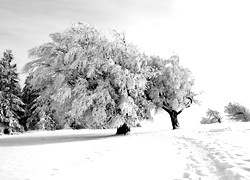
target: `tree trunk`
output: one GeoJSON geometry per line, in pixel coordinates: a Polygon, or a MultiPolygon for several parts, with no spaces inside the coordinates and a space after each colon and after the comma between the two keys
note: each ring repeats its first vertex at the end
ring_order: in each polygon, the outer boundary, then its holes
{"type": "Polygon", "coordinates": [[[117,128],[117,133],[115,134],[120,135],[122,135],[120,134],[126,135],[131,131],[129,125],[128,127],[127,123],[124,123],[123,125],[117,128]]]}
{"type": "Polygon", "coordinates": [[[220,117],[218,120],[219,123],[221,123],[220,117]]]}
{"type": "Polygon", "coordinates": [[[181,128],[180,127],[179,122],[177,117],[179,113],[174,110],[170,110],[172,111],[168,111],[168,112],[170,116],[173,129],[173,130],[181,128]]]}

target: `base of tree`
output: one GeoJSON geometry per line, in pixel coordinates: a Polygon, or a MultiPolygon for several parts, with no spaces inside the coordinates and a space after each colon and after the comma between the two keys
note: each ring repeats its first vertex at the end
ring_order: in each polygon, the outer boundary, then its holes
{"type": "Polygon", "coordinates": [[[130,126],[129,128],[128,126],[125,122],[123,125],[117,128],[116,136],[117,135],[123,135],[121,134],[126,135],[132,130],[130,130],[130,126]]]}
{"type": "Polygon", "coordinates": [[[11,130],[7,128],[6,127],[3,131],[3,134],[8,135],[12,134],[11,133],[11,130]]]}
{"type": "Polygon", "coordinates": [[[76,123],[75,120],[72,124],[71,122],[70,128],[75,129],[73,130],[85,129],[85,128],[82,124],[78,123],[76,123]]]}
{"type": "Polygon", "coordinates": [[[171,121],[173,129],[174,130],[181,128],[180,127],[177,117],[178,116],[173,116],[175,117],[171,117],[171,121]]]}
{"type": "Polygon", "coordinates": [[[173,130],[177,130],[181,128],[178,126],[174,127],[173,126],[173,130]]]}

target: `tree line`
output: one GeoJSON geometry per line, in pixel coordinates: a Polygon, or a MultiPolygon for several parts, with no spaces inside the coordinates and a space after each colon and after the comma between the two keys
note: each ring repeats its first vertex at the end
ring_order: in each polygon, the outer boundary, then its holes
{"type": "Polygon", "coordinates": [[[51,130],[67,128],[79,129],[84,128],[115,128],[120,126],[124,123],[131,127],[144,120],[152,120],[151,113],[152,108],[157,110],[164,109],[170,116],[173,129],[179,129],[178,115],[193,104],[200,104],[196,97],[199,93],[193,91],[193,86],[195,81],[190,70],[180,65],[180,61],[178,56],[174,55],[167,59],[162,58],[158,56],[149,56],[139,51],[137,47],[127,41],[124,33],[119,33],[113,29],[109,34],[105,34],[100,30],[95,27],[85,23],[76,23],[60,33],[56,33],[50,34],[51,41],[33,48],[28,52],[30,61],[23,67],[23,73],[27,74],[24,89],[20,88],[16,64],[12,64],[14,56],[10,50],[5,51],[0,62],[0,128],[4,131],[8,132],[13,131],[22,131],[42,129],[45,130],[51,130]]]}

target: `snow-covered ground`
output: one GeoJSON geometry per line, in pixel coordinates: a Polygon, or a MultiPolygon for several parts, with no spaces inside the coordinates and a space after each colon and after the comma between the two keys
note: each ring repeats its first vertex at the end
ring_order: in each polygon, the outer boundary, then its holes
{"type": "Polygon", "coordinates": [[[227,123],[223,124],[201,125],[194,128],[185,128],[173,131],[170,128],[166,129],[158,124],[157,126],[147,125],[141,128],[134,128],[129,136],[114,136],[116,130],[65,130],[49,132],[34,132],[20,135],[4,136],[0,136],[0,180],[7,180],[60,179],[106,179],[110,180],[137,179],[154,179],[158,180],[163,179],[168,180],[193,179],[210,180],[214,179],[225,180],[250,180],[250,123],[227,123]]]}

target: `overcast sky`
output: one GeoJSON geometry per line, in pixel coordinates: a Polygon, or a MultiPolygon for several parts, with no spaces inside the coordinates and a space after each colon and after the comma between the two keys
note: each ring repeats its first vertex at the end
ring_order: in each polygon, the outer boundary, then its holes
{"type": "MultiPolygon", "coordinates": [[[[27,55],[27,51],[32,48],[43,43],[50,41],[49,36],[50,33],[61,32],[70,26],[72,22],[85,22],[96,26],[101,29],[106,30],[115,29],[119,31],[124,31],[128,40],[138,46],[141,50],[148,54],[153,54],[168,58],[173,52],[180,56],[181,64],[191,70],[196,80],[196,89],[205,92],[199,97],[202,102],[202,107],[195,106],[183,112],[180,118],[184,122],[187,116],[196,119],[193,121],[199,121],[208,108],[216,109],[223,113],[225,104],[226,105],[230,102],[238,102],[250,109],[250,91],[249,80],[250,74],[249,69],[250,53],[250,2],[247,0],[98,0],[5,0],[0,0],[0,49],[1,53],[7,49],[12,49],[15,57],[15,63],[17,63],[19,72],[25,63],[29,61],[27,55]]],[[[20,75],[21,79],[23,80],[24,75],[20,75]]]]}

